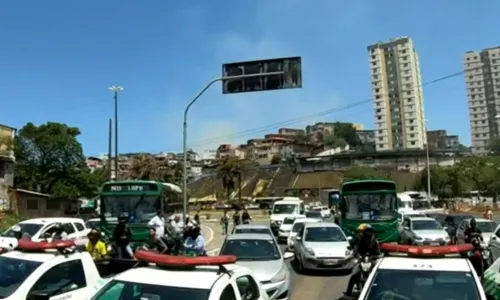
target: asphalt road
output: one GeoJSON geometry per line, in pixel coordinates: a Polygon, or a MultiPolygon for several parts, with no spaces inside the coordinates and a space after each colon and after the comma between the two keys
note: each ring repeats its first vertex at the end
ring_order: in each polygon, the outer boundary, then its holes
{"type": "MultiPolygon", "coordinates": [[[[299,274],[295,271],[293,258],[288,263],[291,276],[291,300],[307,299],[330,300],[344,299],[343,294],[347,286],[349,274],[334,272],[311,273],[306,275],[299,274]]],[[[206,248],[210,255],[216,255],[222,244],[224,237],[221,233],[221,227],[216,223],[205,222],[203,225],[203,231],[206,241],[206,248]]],[[[255,220],[254,223],[268,224],[269,220],[255,220]]],[[[284,254],[285,246],[281,244],[281,249],[284,254]]]]}

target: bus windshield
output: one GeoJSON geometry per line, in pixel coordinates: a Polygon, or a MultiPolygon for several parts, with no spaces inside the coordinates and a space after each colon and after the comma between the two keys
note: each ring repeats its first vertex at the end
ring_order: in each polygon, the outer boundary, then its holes
{"type": "Polygon", "coordinates": [[[136,196],[124,195],[122,196],[103,196],[102,199],[105,209],[106,210],[102,212],[106,218],[113,217],[119,217],[121,213],[128,213],[132,222],[142,222],[147,221],[155,215],[158,208],[160,208],[160,196],[136,196]]]}
{"type": "Polygon", "coordinates": [[[345,206],[345,215],[346,219],[361,220],[386,220],[396,218],[396,195],[392,193],[382,194],[378,193],[370,194],[369,192],[366,194],[358,194],[346,195],[344,196],[345,206]]]}

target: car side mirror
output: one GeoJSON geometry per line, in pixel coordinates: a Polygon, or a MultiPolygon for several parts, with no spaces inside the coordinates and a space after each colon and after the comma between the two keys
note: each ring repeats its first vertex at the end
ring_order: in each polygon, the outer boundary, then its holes
{"type": "Polygon", "coordinates": [[[29,293],[26,299],[27,300],[48,300],[50,299],[50,295],[46,293],[39,291],[36,291],[29,293]]]}
{"type": "Polygon", "coordinates": [[[283,256],[284,259],[290,259],[294,257],[294,253],[290,252],[285,252],[283,256]]]}
{"type": "Polygon", "coordinates": [[[495,240],[498,238],[495,236],[491,236],[490,240],[495,240]]]}
{"type": "Polygon", "coordinates": [[[449,227],[445,226],[442,228],[446,231],[449,229],[447,228],[449,227]]]}
{"type": "Polygon", "coordinates": [[[301,237],[300,236],[296,236],[295,239],[297,241],[301,241],[301,237]]]}
{"type": "Polygon", "coordinates": [[[411,229],[407,226],[404,226],[403,229],[405,230],[409,230],[411,229]]]}

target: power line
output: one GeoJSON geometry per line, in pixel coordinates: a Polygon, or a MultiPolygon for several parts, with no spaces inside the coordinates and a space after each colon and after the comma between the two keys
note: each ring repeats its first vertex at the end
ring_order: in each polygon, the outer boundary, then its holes
{"type": "MultiPolygon", "coordinates": [[[[209,139],[201,140],[189,146],[192,148],[207,145],[217,141],[237,138],[251,135],[280,127],[298,123],[309,120],[319,117],[346,110],[372,102],[372,98],[356,102],[343,106],[339,108],[333,108],[323,111],[317,113],[311,114],[296,118],[278,122],[269,124],[264,126],[254,128],[245,130],[234,134],[214,137],[209,139]]],[[[446,75],[424,83],[418,86],[422,87],[430,85],[456,77],[462,75],[466,71],[470,71],[476,69],[480,69],[483,67],[478,67],[459,72],[446,75]]],[[[400,93],[407,91],[408,90],[401,90],[400,93]]]]}

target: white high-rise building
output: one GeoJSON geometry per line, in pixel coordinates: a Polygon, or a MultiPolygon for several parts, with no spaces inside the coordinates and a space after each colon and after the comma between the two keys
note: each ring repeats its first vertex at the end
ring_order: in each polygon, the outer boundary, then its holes
{"type": "Polygon", "coordinates": [[[471,132],[472,150],[473,154],[484,154],[488,153],[488,149],[491,139],[500,136],[499,127],[500,120],[496,118],[500,113],[500,46],[479,51],[470,51],[465,54],[464,59],[464,72],[467,89],[469,111],[471,132]]]}
{"type": "Polygon", "coordinates": [[[423,101],[422,83],[418,56],[410,37],[396,37],[387,42],[381,42],[368,46],[368,52],[370,65],[373,102],[374,106],[376,151],[404,149],[421,149],[425,147],[426,141],[426,134],[423,101]]]}

